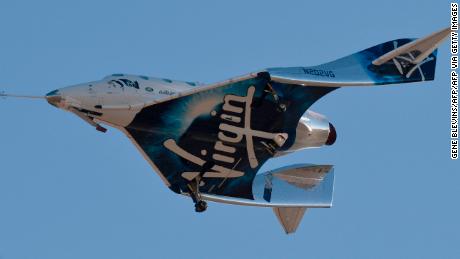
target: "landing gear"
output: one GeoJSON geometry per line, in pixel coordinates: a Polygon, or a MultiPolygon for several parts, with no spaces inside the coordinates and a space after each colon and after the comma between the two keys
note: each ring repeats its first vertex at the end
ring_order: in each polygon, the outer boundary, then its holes
{"type": "Polygon", "coordinates": [[[98,124],[96,126],[96,130],[102,132],[103,133],[107,132],[107,129],[98,124]]]}
{"type": "Polygon", "coordinates": [[[201,213],[199,212],[204,212],[207,208],[207,204],[206,202],[202,200],[201,194],[199,190],[199,182],[198,178],[200,178],[199,175],[198,177],[191,181],[188,185],[190,196],[192,199],[195,205],[195,211],[201,213]]]}
{"type": "Polygon", "coordinates": [[[286,104],[282,103],[278,95],[275,90],[270,83],[271,79],[269,73],[265,72],[262,72],[258,74],[258,76],[266,80],[267,80],[267,82],[262,94],[262,95],[258,102],[256,103],[256,107],[261,105],[263,100],[265,99],[267,95],[273,96],[272,97],[277,106],[278,113],[279,112],[285,112],[287,108],[286,104]]]}
{"type": "Polygon", "coordinates": [[[201,200],[196,203],[195,204],[195,211],[198,212],[204,212],[207,208],[207,203],[205,201],[201,200]]]}
{"type": "Polygon", "coordinates": [[[210,171],[213,166],[214,166],[214,162],[206,162],[203,166],[199,175],[198,175],[193,179],[189,182],[188,187],[190,195],[195,205],[195,211],[201,213],[199,212],[203,212],[207,209],[207,205],[206,201],[202,200],[201,193],[199,189],[200,188],[200,184],[204,184],[201,180],[203,176],[206,172],[210,171]]]}

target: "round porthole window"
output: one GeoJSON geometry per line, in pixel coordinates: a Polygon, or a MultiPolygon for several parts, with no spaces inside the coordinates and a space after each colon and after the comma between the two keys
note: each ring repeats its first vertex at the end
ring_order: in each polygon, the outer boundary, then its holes
{"type": "Polygon", "coordinates": [[[145,90],[149,92],[153,92],[153,88],[149,87],[145,87],[145,90]]]}

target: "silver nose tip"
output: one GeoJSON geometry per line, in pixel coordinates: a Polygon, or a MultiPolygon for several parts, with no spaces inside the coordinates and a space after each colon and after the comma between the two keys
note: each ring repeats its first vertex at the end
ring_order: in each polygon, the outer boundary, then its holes
{"type": "Polygon", "coordinates": [[[58,90],[54,90],[45,95],[47,102],[54,106],[59,108],[59,105],[62,100],[62,96],[60,94],[58,90]]]}

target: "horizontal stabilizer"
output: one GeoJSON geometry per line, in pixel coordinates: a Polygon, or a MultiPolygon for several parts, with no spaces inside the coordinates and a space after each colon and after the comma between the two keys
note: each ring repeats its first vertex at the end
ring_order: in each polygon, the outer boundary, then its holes
{"type": "Polygon", "coordinates": [[[307,208],[303,207],[274,207],[273,210],[279,221],[282,226],[287,234],[294,233],[297,229],[300,223],[307,208]]]}
{"type": "Polygon", "coordinates": [[[418,64],[430,55],[450,34],[450,27],[444,29],[434,33],[426,37],[413,41],[395,49],[381,56],[373,61],[372,64],[379,66],[399,56],[406,55],[411,55],[414,59],[409,61],[413,64],[418,64]]]}

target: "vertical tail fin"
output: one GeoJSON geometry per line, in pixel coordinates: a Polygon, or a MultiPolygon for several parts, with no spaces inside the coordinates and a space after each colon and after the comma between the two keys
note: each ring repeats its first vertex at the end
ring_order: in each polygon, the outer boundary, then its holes
{"type": "Polygon", "coordinates": [[[383,64],[399,56],[412,54],[414,59],[409,62],[413,64],[418,64],[428,57],[442,42],[445,38],[449,36],[450,32],[450,27],[434,33],[428,36],[411,42],[393,50],[387,53],[372,61],[372,64],[378,66],[383,64]]]}
{"type": "Polygon", "coordinates": [[[294,233],[297,229],[302,219],[307,208],[303,207],[274,207],[273,210],[279,221],[282,226],[287,234],[289,234],[294,233]]]}

